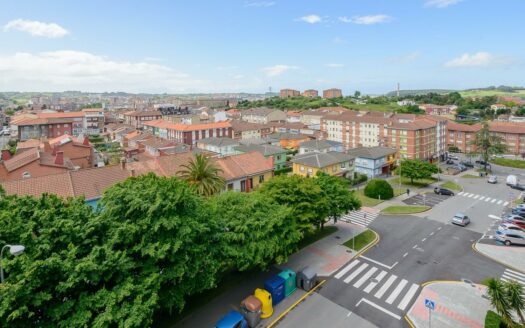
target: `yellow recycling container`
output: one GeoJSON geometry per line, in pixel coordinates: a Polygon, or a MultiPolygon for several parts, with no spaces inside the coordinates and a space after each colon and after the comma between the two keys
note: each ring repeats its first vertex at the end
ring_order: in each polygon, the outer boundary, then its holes
{"type": "Polygon", "coordinates": [[[262,311],[261,318],[264,319],[269,317],[272,316],[273,312],[272,302],[272,298],[271,294],[267,291],[263,289],[257,288],[254,293],[254,296],[261,301],[262,305],[262,311]]]}

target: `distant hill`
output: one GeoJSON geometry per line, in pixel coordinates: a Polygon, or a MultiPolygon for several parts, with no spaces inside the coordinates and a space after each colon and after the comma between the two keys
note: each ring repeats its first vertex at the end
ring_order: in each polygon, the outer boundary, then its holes
{"type": "MultiPolygon", "coordinates": [[[[401,97],[405,96],[424,95],[430,93],[444,94],[456,91],[458,90],[437,89],[422,89],[420,90],[400,90],[400,95],[401,97]]],[[[387,96],[393,97],[397,95],[397,91],[392,91],[388,93],[387,92],[387,96]]]]}

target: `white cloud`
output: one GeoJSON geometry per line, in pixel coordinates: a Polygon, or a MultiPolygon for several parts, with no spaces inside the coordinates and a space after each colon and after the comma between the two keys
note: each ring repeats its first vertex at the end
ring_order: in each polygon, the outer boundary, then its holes
{"type": "Polygon", "coordinates": [[[487,52],[478,52],[473,54],[466,53],[445,63],[444,67],[496,67],[507,66],[516,62],[513,58],[504,56],[497,56],[487,52]]]}
{"type": "Polygon", "coordinates": [[[351,18],[345,16],[339,17],[338,16],[339,21],[343,22],[344,23],[352,23],[362,25],[370,25],[388,22],[392,19],[390,16],[382,14],[378,15],[355,16],[351,18]]]}
{"type": "Polygon", "coordinates": [[[332,68],[341,68],[345,66],[344,64],[330,63],[324,65],[327,67],[332,68]]]}
{"type": "Polygon", "coordinates": [[[287,71],[292,70],[298,69],[298,67],[297,66],[283,65],[276,65],[272,66],[263,68],[263,70],[269,78],[270,77],[278,76],[280,75],[287,71]]]}
{"type": "Polygon", "coordinates": [[[169,67],[155,63],[143,61],[139,62],[117,61],[86,52],[64,50],[59,51],[36,53],[19,52],[12,55],[0,56],[0,90],[43,91],[79,90],[96,92],[101,91],[158,92],[178,92],[218,87],[209,81],[195,80],[169,67]]]}
{"type": "Polygon", "coordinates": [[[244,6],[247,7],[270,7],[276,4],[275,3],[274,1],[252,1],[254,2],[248,1],[250,2],[245,2],[244,6]]]}
{"type": "Polygon", "coordinates": [[[322,22],[322,18],[320,16],[316,15],[308,15],[306,16],[300,17],[299,20],[310,24],[313,24],[322,22]]]}
{"type": "Polygon", "coordinates": [[[425,4],[425,6],[432,7],[441,8],[445,8],[449,6],[457,4],[463,1],[464,0],[428,0],[425,4]]]}
{"type": "Polygon", "coordinates": [[[16,19],[9,22],[4,26],[4,31],[8,31],[13,30],[25,32],[33,36],[38,36],[50,38],[60,38],[65,36],[70,33],[66,29],[55,23],[46,23],[37,21],[33,21],[20,19],[16,19]]]}

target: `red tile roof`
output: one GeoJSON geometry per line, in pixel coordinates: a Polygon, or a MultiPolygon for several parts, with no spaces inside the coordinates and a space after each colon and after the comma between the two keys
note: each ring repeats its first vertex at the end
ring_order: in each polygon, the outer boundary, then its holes
{"type": "Polygon", "coordinates": [[[266,159],[263,155],[257,152],[250,152],[244,154],[225,157],[220,158],[216,160],[216,163],[222,171],[221,175],[228,181],[235,180],[245,177],[263,173],[273,170],[273,162],[271,158],[266,159]]]}
{"type": "Polygon", "coordinates": [[[450,131],[470,132],[477,132],[482,128],[481,124],[467,125],[469,124],[462,124],[451,121],[449,121],[447,125],[447,129],[450,131]]]}

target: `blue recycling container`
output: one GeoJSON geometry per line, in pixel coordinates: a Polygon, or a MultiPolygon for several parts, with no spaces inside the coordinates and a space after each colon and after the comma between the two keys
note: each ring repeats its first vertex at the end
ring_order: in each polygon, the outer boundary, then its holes
{"type": "Polygon", "coordinates": [[[215,328],[248,328],[248,324],[246,320],[244,318],[239,312],[233,310],[228,313],[215,324],[215,328]]]}
{"type": "Polygon", "coordinates": [[[285,297],[285,280],[281,277],[277,275],[274,275],[266,280],[264,284],[264,289],[268,291],[272,296],[272,305],[275,305],[274,306],[282,301],[285,297]]]}

